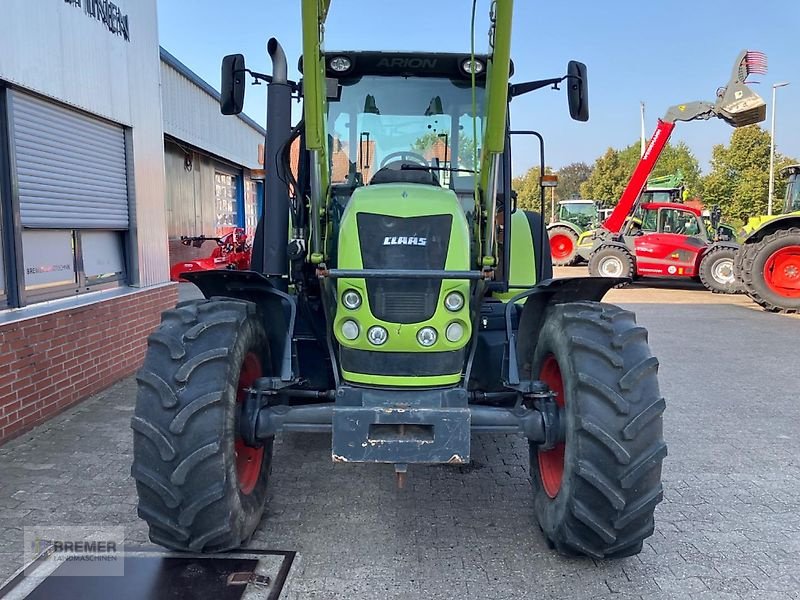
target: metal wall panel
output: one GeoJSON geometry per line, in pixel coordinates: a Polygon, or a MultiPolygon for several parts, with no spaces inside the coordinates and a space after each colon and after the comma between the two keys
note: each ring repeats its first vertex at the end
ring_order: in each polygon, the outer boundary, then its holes
{"type": "Polygon", "coordinates": [[[127,229],[129,222],[124,130],[120,127],[26,94],[16,92],[12,93],[11,114],[21,221],[23,227],[40,228],[80,228],[127,229]]]}
{"type": "Polygon", "coordinates": [[[209,157],[188,149],[184,150],[172,142],[166,142],[165,147],[165,159],[167,178],[167,214],[169,239],[176,240],[183,236],[213,235],[215,218],[214,213],[214,197],[215,188],[214,175],[216,162],[209,157]],[[191,161],[191,169],[186,168],[187,151],[191,161]]]}
{"type": "Polygon", "coordinates": [[[258,145],[264,143],[264,130],[249,119],[221,116],[217,91],[206,84],[202,85],[200,79],[162,49],[161,77],[164,132],[177,139],[234,163],[252,169],[262,168],[258,163],[258,145]]]}
{"type": "Polygon", "coordinates": [[[165,188],[159,52],[156,0],[120,0],[116,3],[129,15],[130,42],[110,32],[104,24],[87,15],[83,8],[60,0],[2,0],[2,15],[0,19],[0,80],[63,102],[127,127],[126,134],[128,193],[130,200],[130,276],[132,285],[147,286],[169,281],[169,268],[165,208],[165,188]]]}

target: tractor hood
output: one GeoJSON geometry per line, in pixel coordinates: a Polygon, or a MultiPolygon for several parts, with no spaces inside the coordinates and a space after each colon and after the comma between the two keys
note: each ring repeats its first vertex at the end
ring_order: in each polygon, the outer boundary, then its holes
{"type": "Polygon", "coordinates": [[[762,215],[749,218],[747,222],[738,235],[739,241],[744,241],[763,229],[767,225],[776,221],[786,221],[790,220],[795,221],[800,217],[800,213],[788,213],[790,214],[766,215],[762,215]]]}
{"type": "MultiPolygon", "coordinates": [[[[400,386],[452,385],[460,380],[466,349],[471,333],[469,297],[470,287],[467,280],[372,278],[341,278],[337,283],[339,297],[349,290],[358,294],[361,300],[358,306],[349,308],[342,303],[337,306],[333,329],[340,347],[343,380],[355,383],[400,386]],[[381,328],[387,332],[384,341],[377,345],[365,336],[366,332],[381,328]],[[445,298],[455,293],[462,298],[461,306],[447,308],[445,298]],[[419,336],[422,329],[435,332],[430,343],[421,344],[419,336]],[[348,321],[357,327],[357,335],[346,336],[343,329],[348,321]],[[455,323],[460,329],[460,335],[448,338],[444,333],[455,323]]],[[[441,270],[469,271],[471,256],[469,225],[455,192],[436,185],[413,183],[381,183],[358,188],[349,201],[341,220],[338,243],[338,269],[436,271],[441,270]]]]}

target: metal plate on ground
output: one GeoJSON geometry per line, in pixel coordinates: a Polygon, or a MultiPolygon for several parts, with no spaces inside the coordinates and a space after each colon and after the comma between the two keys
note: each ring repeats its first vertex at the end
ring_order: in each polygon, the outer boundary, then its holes
{"type": "Polygon", "coordinates": [[[38,559],[20,571],[0,589],[0,600],[51,600],[55,598],[67,600],[184,600],[197,599],[230,600],[278,600],[295,556],[291,551],[248,550],[212,555],[172,553],[155,547],[126,547],[124,554],[124,574],[104,576],[69,576],[69,562],[57,563],[45,559],[50,555],[46,549],[38,559]]]}

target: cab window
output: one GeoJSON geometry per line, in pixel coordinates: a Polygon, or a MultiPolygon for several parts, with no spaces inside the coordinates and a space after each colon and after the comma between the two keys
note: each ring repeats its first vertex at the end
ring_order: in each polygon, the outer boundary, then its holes
{"type": "Polygon", "coordinates": [[[676,209],[663,209],[659,210],[658,231],[662,233],[670,233],[695,236],[700,234],[700,230],[697,217],[694,213],[688,211],[676,209]]]}

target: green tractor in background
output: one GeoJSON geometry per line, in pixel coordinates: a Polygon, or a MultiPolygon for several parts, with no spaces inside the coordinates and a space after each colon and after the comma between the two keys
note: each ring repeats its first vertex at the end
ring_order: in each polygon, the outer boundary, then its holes
{"type": "Polygon", "coordinates": [[[594,200],[576,199],[558,201],[558,211],[554,221],[547,226],[553,266],[570,266],[576,263],[580,258],[577,252],[578,240],[583,232],[597,228],[600,222],[600,203],[594,200]]]}
{"type": "Polygon", "coordinates": [[[664,176],[648,178],[646,187],[640,196],[639,203],[641,204],[663,202],[676,202],[681,203],[687,200],[688,193],[684,183],[685,179],[681,170],[677,170],[675,173],[664,176]]]}
{"type": "Polygon", "coordinates": [[[753,217],[749,220],[740,235],[741,243],[735,266],[737,275],[750,298],[770,312],[800,313],[800,165],[793,165],[783,169],[782,176],[787,178],[787,186],[782,214],[778,215],[753,217]]]}

